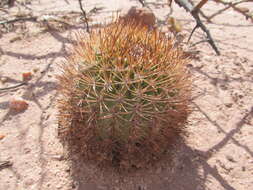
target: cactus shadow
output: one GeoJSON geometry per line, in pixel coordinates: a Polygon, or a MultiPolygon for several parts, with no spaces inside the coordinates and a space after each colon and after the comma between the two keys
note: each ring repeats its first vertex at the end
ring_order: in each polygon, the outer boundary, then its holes
{"type": "MultiPolygon", "coordinates": [[[[71,175],[73,182],[73,188],[78,190],[89,189],[95,190],[104,189],[144,190],[172,190],[199,189],[204,189],[205,186],[206,176],[201,174],[200,170],[207,170],[203,173],[212,173],[216,176],[217,171],[210,171],[213,170],[206,161],[208,156],[203,152],[193,149],[186,144],[183,139],[179,139],[171,148],[167,155],[164,156],[160,161],[145,169],[137,169],[129,171],[120,171],[116,168],[112,166],[107,166],[99,167],[95,164],[91,162],[87,162],[80,153],[70,154],[69,160],[71,167],[71,175]]],[[[226,187],[226,182],[223,183],[226,187]]]]}

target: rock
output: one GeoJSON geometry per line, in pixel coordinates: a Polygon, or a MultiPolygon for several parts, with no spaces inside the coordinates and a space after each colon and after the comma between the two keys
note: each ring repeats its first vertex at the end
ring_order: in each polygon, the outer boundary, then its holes
{"type": "Polygon", "coordinates": [[[52,155],[51,158],[55,160],[61,161],[65,159],[66,158],[62,155],[52,155]]]}
{"type": "Polygon", "coordinates": [[[6,77],[1,77],[0,80],[2,84],[6,83],[8,80],[8,78],[6,77]]]}
{"type": "Polygon", "coordinates": [[[14,100],[16,99],[9,101],[9,109],[12,111],[18,112],[22,112],[26,110],[27,109],[29,104],[26,102],[22,100],[14,100]]]}
{"type": "Polygon", "coordinates": [[[144,8],[131,7],[130,9],[126,10],[123,11],[120,17],[121,20],[128,21],[133,20],[138,23],[139,23],[144,26],[146,26],[150,28],[153,28],[155,24],[156,20],[154,13],[149,9],[144,7],[144,8]]]}
{"type": "Polygon", "coordinates": [[[244,13],[248,13],[250,10],[248,8],[244,7],[238,7],[237,5],[237,9],[241,12],[244,13]]]}
{"type": "Polygon", "coordinates": [[[228,103],[224,105],[228,108],[231,108],[233,104],[232,103],[228,103]]]}
{"type": "Polygon", "coordinates": [[[1,135],[0,133],[0,140],[4,139],[5,137],[5,135],[1,135]]]}
{"type": "Polygon", "coordinates": [[[66,167],[65,172],[70,173],[71,169],[69,168],[67,168],[66,167]]]}
{"type": "Polygon", "coordinates": [[[144,185],[139,185],[138,188],[138,190],[147,190],[147,189],[146,185],[142,184],[144,185]]]}
{"type": "Polygon", "coordinates": [[[39,68],[35,67],[37,68],[33,68],[33,72],[35,73],[39,71],[39,68]]]}
{"type": "Polygon", "coordinates": [[[57,184],[56,187],[58,189],[62,189],[62,184],[57,184]]]}
{"type": "Polygon", "coordinates": [[[29,148],[24,148],[24,150],[23,150],[25,154],[27,154],[31,152],[31,149],[29,148]]]}
{"type": "Polygon", "coordinates": [[[11,41],[8,42],[12,43],[16,41],[18,41],[22,40],[22,37],[21,36],[17,36],[15,37],[9,40],[11,41]]]}
{"type": "Polygon", "coordinates": [[[22,75],[23,81],[28,81],[32,79],[32,73],[30,72],[26,72],[28,73],[23,73],[22,75]]]}

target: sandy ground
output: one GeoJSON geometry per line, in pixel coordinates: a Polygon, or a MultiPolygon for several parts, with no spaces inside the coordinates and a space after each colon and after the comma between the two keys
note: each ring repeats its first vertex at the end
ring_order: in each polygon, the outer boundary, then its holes
{"type": "MultiPolygon", "coordinates": [[[[189,66],[194,76],[194,84],[193,101],[194,111],[189,119],[189,125],[187,126],[188,136],[185,143],[178,143],[173,151],[173,156],[169,156],[154,166],[149,168],[129,173],[119,174],[112,168],[102,170],[91,164],[82,161],[78,154],[74,155],[69,159],[65,150],[57,137],[57,111],[55,103],[58,95],[56,90],[57,84],[56,75],[60,72],[59,65],[72,42],[73,31],[83,30],[83,24],[63,31],[49,30],[39,33],[37,24],[29,23],[29,28],[25,30],[17,30],[3,34],[0,40],[0,77],[8,80],[0,84],[0,88],[12,86],[22,82],[22,72],[33,72],[32,80],[28,84],[15,89],[0,92],[0,134],[5,136],[0,141],[0,164],[8,160],[12,165],[5,167],[0,167],[0,190],[69,190],[73,189],[84,190],[206,190],[248,190],[253,189],[253,91],[253,24],[238,13],[229,10],[214,19],[212,24],[207,24],[222,54],[217,57],[208,44],[202,43],[194,47],[200,52],[189,66]],[[8,101],[21,98],[29,104],[28,109],[21,113],[14,114],[8,110],[8,101]],[[23,37],[11,43],[21,32],[23,37]]],[[[137,1],[129,0],[94,0],[86,2],[85,9],[90,10],[95,6],[102,9],[91,17],[93,22],[103,22],[112,16],[112,12],[131,5],[140,5],[137,1]]],[[[41,15],[59,11],[79,11],[77,1],[36,0],[29,5],[37,15],[41,15]]],[[[195,23],[185,11],[174,4],[173,15],[183,23],[183,34],[188,35],[195,23]]],[[[158,23],[162,23],[170,9],[165,5],[165,1],[154,1],[150,0],[148,5],[154,12],[158,19],[158,23]]],[[[211,3],[203,8],[205,14],[210,14],[223,6],[211,3]]],[[[196,42],[204,38],[204,35],[199,29],[194,35],[192,42],[196,42]]],[[[253,7],[251,2],[247,7],[253,7]]],[[[13,13],[18,9],[13,8],[13,13]]]]}

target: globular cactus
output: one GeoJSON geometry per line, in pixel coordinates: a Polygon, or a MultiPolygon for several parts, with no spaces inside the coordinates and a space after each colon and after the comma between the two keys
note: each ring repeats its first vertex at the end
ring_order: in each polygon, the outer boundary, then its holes
{"type": "Polygon", "coordinates": [[[189,105],[191,86],[191,79],[186,66],[188,61],[182,50],[173,47],[173,40],[168,38],[162,33],[155,29],[151,31],[140,25],[131,22],[127,23],[118,21],[104,28],[94,31],[88,36],[81,34],[77,35],[77,43],[63,65],[63,72],[59,79],[61,97],[58,102],[59,114],[59,135],[63,137],[74,140],[80,146],[80,150],[91,159],[116,161],[122,166],[131,164],[137,167],[141,163],[157,158],[165,151],[173,138],[181,133],[189,113],[189,105]]]}

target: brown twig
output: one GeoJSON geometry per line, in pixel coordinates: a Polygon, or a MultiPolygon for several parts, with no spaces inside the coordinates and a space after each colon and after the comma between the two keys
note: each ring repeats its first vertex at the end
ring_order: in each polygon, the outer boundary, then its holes
{"type": "Polygon", "coordinates": [[[201,2],[200,2],[196,5],[192,11],[193,12],[199,12],[199,11],[202,7],[203,6],[207,3],[208,0],[201,0],[201,2]]]}
{"type": "Polygon", "coordinates": [[[27,84],[27,82],[24,82],[20,83],[20,84],[9,87],[4,88],[0,88],[0,91],[11,90],[9,89],[14,89],[27,84]]]}
{"type": "Polygon", "coordinates": [[[15,3],[15,0],[8,0],[8,5],[9,7],[13,7],[15,3]]]}
{"type": "Polygon", "coordinates": [[[246,19],[250,18],[253,23],[253,18],[245,12],[240,9],[241,8],[235,7],[238,5],[242,3],[249,2],[253,2],[253,0],[244,0],[233,3],[231,1],[230,3],[224,2],[220,0],[216,0],[218,4],[219,3],[220,3],[224,5],[228,5],[225,8],[221,9],[215,13],[208,17],[207,16],[207,21],[209,21],[210,22],[212,18],[213,18],[218,15],[230,8],[232,8],[236,11],[242,14],[246,17],[246,19]]]}
{"type": "Polygon", "coordinates": [[[253,17],[252,19],[251,15],[248,14],[244,11],[237,7],[236,6],[236,5],[247,2],[253,2],[253,0],[244,0],[237,2],[234,3],[230,2],[225,2],[221,0],[215,0],[219,3],[220,3],[224,5],[229,5],[227,6],[231,7],[236,11],[240,13],[246,17],[246,19],[249,19],[250,18],[253,23],[253,17]]]}
{"type": "Polygon", "coordinates": [[[8,11],[3,8],[0,8],[0,12],[1,11],[8,14],[8,11]]]}
{"type": "Polygon", "coordinates": [[[141,6],[145,7],[145,3],[144,0],[137,0],[143,5],[141,6]]]}
{"type": "Polygon", "coordinates": [[[63,0],[68,4],[70,4],[68,0],[63,0]]]}
{"type": "MultiPolygon", "coordinates": [[[[208,19],[208,15],[207,17],[206,14],[201,10],[199,10],[199,14],[204,18],[207,20],[208,19]]],[[[191,0],[188,1],[193,5],[195,3],[191,0]]]]}
{"type": "Polygon", "coordinates": [[[207,16],[207,21],[210,22],[211,22],[211,19],[225,11],[231,7],[229,6],[226,7],[222,9],[221,9],[215,13],[208,17],[207,16]]]}
{"type": "MultiPolygon", "coordinates": [[[[192,31],[188,39],[189,42],[194,32],[197,28],[201,28],[206,34],[207,35],[207,39],[208,43],[209,43],[216,53],[218,55],[220,55],[220,53],[214,42],[214,41],[209,31],[206,27],[201,20],[199,16],[199,8],[197,8],[198,6],[195,7],[193,5],[189,0],[175,0],[175,1],[179,6],[184,8],[187,12],[191,12],[190,13],[195,20],[196,21],[196,25],[192,31]]],[[[207,1],[205,0],[201,0],[203,1],[199,6],[200,7],[202,7],[207,1]]]]}
{"type": "Polygon", "coordinates": [[[36,21],[37,17],[20,17],[22,18],[17,18],[10,20],[8,20],[0,21],[0,24],[8,24],[20,21],[34,21],[32,22],[36,21]]]}
{"type": "Polygon", "coordinates": [[[208,42],[208,40],[202,40],[200,41],[195,43],[190,46],[191,47],[195,46],[201,43],[208,42]]]}
{"type": "Polygon", "coordinates": [[[83,14],[85,21],[86,25],[86,29],[89,34],[90,32],[88,21],[87,15],[84,9],[83,10],[82,0],[78,0],[80,8],[83,14]]]}
{"type": "Polygon", "coordinates": [[[0,161],[0,170],[4,169],[5,168],[11,167],[13,165],[12,162],[8,161],[0,161]]]}

